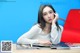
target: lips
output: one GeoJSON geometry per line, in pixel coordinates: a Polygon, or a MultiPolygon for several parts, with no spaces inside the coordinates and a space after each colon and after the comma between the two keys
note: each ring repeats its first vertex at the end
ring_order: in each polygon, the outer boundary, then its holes
{"type": "Polygon", "coordinates": [[[49,19],[50,22],[52,19],[49,19]]]}

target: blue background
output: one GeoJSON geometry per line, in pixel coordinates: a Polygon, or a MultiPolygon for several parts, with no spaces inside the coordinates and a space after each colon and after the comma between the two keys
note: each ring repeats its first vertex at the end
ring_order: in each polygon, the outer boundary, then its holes
{"type": "MultiPolygon", "coordinates": [[[[53,5],[54,8],[61,18],[67,19],[66,18],[68,13],[70,9],[80,9],[80,0],[0,0],[0,41],[3,40],[12,40],[15,44],[17,40],[23,33],[24,33],[28,31],[37,21],[38,11],[41,4],[45,4],[49,3],[53,5]]],[[[59,24],[64,25],[64,22],[59,20],[59,22],[58,20],[59,24]]]]}

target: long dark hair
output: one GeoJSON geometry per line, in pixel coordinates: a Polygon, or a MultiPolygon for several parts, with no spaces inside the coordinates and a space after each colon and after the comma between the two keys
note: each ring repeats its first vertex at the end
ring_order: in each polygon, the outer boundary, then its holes
{"type": "MultiPolygon", "coordinates": [[[[43,13],[42,13],[44,8],[47,6],[51,8],[55,14],[55,12],[56,12],[54,8],[53,9],[52,5],[49,4],[45,5],[41,5],[38,12],[38,21],[37,21],[39,25],[40,23],[40,26],[43,30],[46,24],[45,20],[43,18],[43,13]]],[[[61,29],[59,26],[57,20],[56,23],[55,23],[57,27],[57,30],[61,29]]],[[[55,18],[55,15],[54,16],[55,18]]]]}

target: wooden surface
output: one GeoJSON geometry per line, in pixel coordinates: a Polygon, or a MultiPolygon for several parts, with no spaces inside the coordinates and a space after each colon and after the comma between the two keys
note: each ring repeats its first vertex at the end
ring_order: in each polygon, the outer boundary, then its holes
{"type": "Polygon", "coordinates": [[[16,45],[14,43],[13,46],[13,51],[11,52],[16,53],[80,53],[80,49],[72,49],[66,50],[62,50],[50,49],[40,49],[42,50],[38,49],[28,49],[30,50],[24,49],[19,49],[21,50],[16,49],[16,45]]]}

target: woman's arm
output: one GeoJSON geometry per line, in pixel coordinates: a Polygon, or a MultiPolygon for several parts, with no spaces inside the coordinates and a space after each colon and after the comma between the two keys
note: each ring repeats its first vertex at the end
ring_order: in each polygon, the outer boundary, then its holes
{"type": "Polygon", "coordinates": [[[38,43],[38,39],[30,39],[34,37],[35,37],[36,33],[37,35],[40,29],[37,25],[34,25],[31,29],[20,37],[17,41],[18,44],[29,44],[38,43]]]}
{"type": "Polygon", "coordinates": [[[53,44],[58,44],[60,42],[63,29],[63,27],[62,26],[58,26],[62,29],[58,31],[57,28],[56,24],[55,24],[58,19],[58,17],[59,17],[57,13],[55,13],[55,17],[52,22],[51,31],[51,40],[53,44]]]}
{"type": "Polygon", "coordinates": [[[58,31],[56,25],[54,25],[56,24],[52,25],[51,34],[51,40],[53,44],[57,44],[60,43],[62,33],[63,29],[62,25],[61,27],[60,25],[61,30],[58,31]]]}

